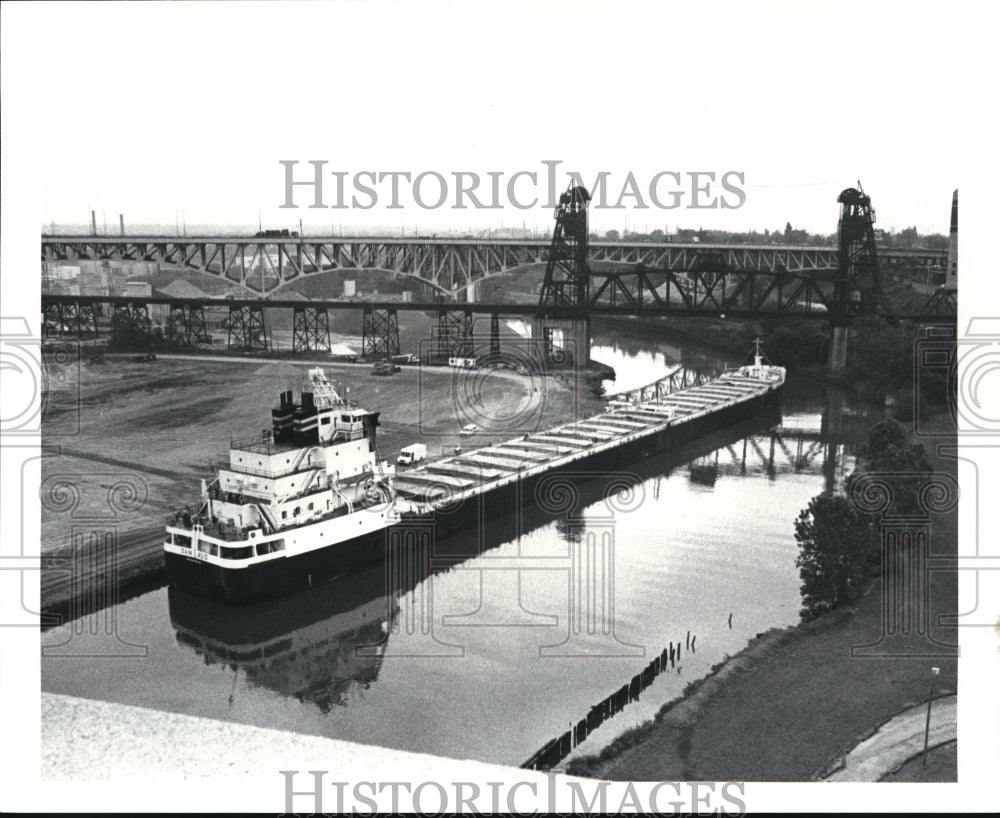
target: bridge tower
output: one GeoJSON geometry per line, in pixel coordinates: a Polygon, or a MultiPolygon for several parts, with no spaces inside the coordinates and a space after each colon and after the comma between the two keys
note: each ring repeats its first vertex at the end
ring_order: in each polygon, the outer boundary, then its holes
{"type": "Polygon", "coordinates": [[[295,307],[293,317],[293,352],[322,351],[330,352],[330,345],[328,313],[326,308],[314,307],[295,307]]]}
{"type": "Polygon", "coordinates": [[[228,321],[228,349],[251,352],[256,351],[267,351],[268,345],[262,305],[249,305],[245,306],[230,306],[228,321]]]}
{"type": "Polygon", "coordinates": [[[118,347],[144,347],[148,344],[152,336],[152,326],[147,303],[139,301],[129,301],[122,303],[115,303],[111,321],[111,345],[118,347]]]}
{"type": "Polygon", "coordinates": [[[952,199],[951,218],[945,277],[945,283],[931,294],[921,311],[925,314],[939,314],[949,316],[957,316],[958,234],[958,191],[954,190],[952,199]]]}
{"type": "Polygon", "coordinates": [[[181,305],[171,304],[167,329],[167,339],[173,342],[178,342],[188,345],[193,345],[207,338],[207,333],[203,305],[181,305]]]}
{"type": "Polygon", "coordinates": [[[474,325],[473,314],[471,310],[451,310],[441,309],[439,315],[437,337],[437,357],[443,359],[457,357],[464,358],[472,355],[474,345],[473,330],[474,325]]]}
{"type": "Polygon", "coordinates": [[[892,310],[885,298],[880,285],[878,258],[874,233],[875,213],[869,196],[865,194],[859,181],[858,187],[843,190],[838,198],[841,208],[838,230],[838,266],[831,312],[831,333],[828,364],[831,371],[839,371],[845,368],[847,360],[847,339],[853,318],[859,314],[872,313],[879,305],[891,315],[892,310]]]}
{"type": "Polygon", "coordinates": [[[588,310],[590,302],[590,270],[588,262],[588,203],[591,197],[584,187],[571,184],[561,196],[555,212],[556,225],[549,250],[533,337],[544,340],[543,359],[545,363],[558,363],[565,359],[566,348],[573,352],[577,365],[586,366],[590,360],[590,319],[588,310]],[[556,348],[556,339],[560,333],[563,337],[564,346],[562,350],[556,348]]]}
{"type": "Polygon", "coordinates": [[[397,309],[390,309],[381,310],[365,305],[363,316],[363,334],[362,357],[382,360],[400,353],[397,309]]]}

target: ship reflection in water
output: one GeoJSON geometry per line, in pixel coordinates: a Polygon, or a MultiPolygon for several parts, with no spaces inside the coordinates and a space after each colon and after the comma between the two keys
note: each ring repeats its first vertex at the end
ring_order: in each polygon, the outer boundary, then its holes
{"type": "MultiPolygon", "coordinates": [[[[393,640],[406,644],[419,636],[420,617],[429,614],[429,576],[451,570],[481,554],[553,523],[562,540],[568,540],[578,528],[565,523],[608,496],[608,479],[588,480],[582,477],[576,481],[574,505],[558,515],[536,505],[491,521],[476,538],[460,535],[430,545],[430,539],[417,537],[397,545],[386,561],[291,596],[238,606],[194,596],[174,588],[168,590],[170,620],[178,644],[200,656],[204,664],[227,667],[251,685],[317,707],[324,716],[349,705],[353,694],[376,684],[393,640]]],[[[793,434],[778,414],[757,418],[678,449],[630,466],[613,487],[615,491],[627,491],[630,481],[651,481],[651,493],[658,501],[660,481],[679,468],[686,468],[690,482],[711,488],[724,477],[766,474],[772,480],[782,473],[838,474],[840,466],[829,467],[828,458],[839,461],[840,448],[808,439],[808,429],[800,428],[793,434]]],[[[441,642],[442,655],[449,655],[447,643],[441,642]]]]}
{"type": "Polygon", "coordinates": [[[244,674],[248,685],[264,688],[304,703],[312,702],[326,715],[337,705],[345,705],[351,686],[368,687],[378,679],[386,634],[396,610],[395,599],[386,595],[382,568],[353,575],[350,581],[341,581],[307,590],[288,598],[270,600],[247,606],[235,606],[195,596],[172,587],[168,589],[169,612],[178,644],[193,650],[208,665],[222,665],[244,674]]]}

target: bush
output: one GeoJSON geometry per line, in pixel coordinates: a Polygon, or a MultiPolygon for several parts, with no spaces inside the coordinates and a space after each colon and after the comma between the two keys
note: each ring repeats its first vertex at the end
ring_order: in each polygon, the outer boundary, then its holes
{"type": "Polygon", "coordinates": [[[896,420],[888,420],[876,424],[870,429],[868,442],[862,453],[862,459],[859,467],[848,479],[846,488],[849,496],[856,481],[862,473],[876,475],[891,488],[892,495],[892,514],[907,514],[919,510],[918,494],[921,485],[934,472],[923,444],[909,445],[906,430],[896,420]]]}
{"type": "Polygon", "coordinates": [[[860,512],[847,497],[824,493],[813,498],[806,509],[802,510],[795,524],[795,536],[800,550],[796,561],[802,582],[803,607],[800,615],[803,621],[811,620],[843,603],[855,600],[860,594],[865,580],[877,566],[879,553],[876,532],[869,518],[860,512]]]}

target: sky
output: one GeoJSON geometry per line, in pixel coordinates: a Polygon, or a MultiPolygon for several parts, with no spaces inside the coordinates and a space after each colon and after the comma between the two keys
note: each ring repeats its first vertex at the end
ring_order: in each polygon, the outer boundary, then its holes
{"type": "MultiPolygon", "coordinates": [[[[783,229],[786,223],[820,234],[836,231],[838,192],[860,181],[873,200],[880,228],[947,232],[952,189],[958,188],[962,169],[954,153],[989,145],[987,128],[978,129],[983,89],[954,81],[960,76],[989,76],[991,49],[969,46],[979,35],[964,24],[973,7],[943,14],[940,8],[894,3],[629,4],[562,3],[497,5],[374,3],[70,3],[48,14],[28,4],[5,4],[5,26],[19,29],[4,41],[5,108],[23,113],[39,192],[39,224],[87,224],[91,212],[114,233],[121,212],[127,224],[234,224],[325,231],[375,228],[407,233],[523,226],[550,231],[544,160],[558,161],[560,190],[575,169],[587,185],[605,170],[612,205],[632,173],[644,201],[626,197],[619,209],[591,207],[593,230],[783,229]],[[388,181],[378,187],[375,208],[350,206],[351,181],[361,171],[441,174],[450,184],[443,207],[417,206],[404,179],[398,208],[392,208],[388,181]],[[455,172],[477,173],[488,193],[488,173],[502,173],[501,194],[516,171],[538,172],[541,201],[523,210],[501,195],[499,209],[455,208],[455,172]],[[325,161],[324,171],[346,173],[347,208],[310,208],[309,190],[295,188],[294,208],[286,208],[284,159],[309,177],[309,160],[325,161]],[[715,183],[696,203],[719,205],[719,181],[725,173],[745,194],[740,207],[693,208],[691,173],[714,174],[715,183]],[[651,178],[663,171],[661,190],[683,189],[678,208],[657,208],[647,195],[651,178]]],[[[420,189],[425,205],[434,205],[438,190],[433,175],[420,189]]],[[[520,202],[532,200],[528,177],[519,179],[520,202]]]]}

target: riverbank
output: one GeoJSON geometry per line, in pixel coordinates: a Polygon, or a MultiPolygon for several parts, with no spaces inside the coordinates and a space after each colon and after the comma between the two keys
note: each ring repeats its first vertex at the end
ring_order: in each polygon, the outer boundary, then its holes
{"type": "MultiPolygon", "coordinates": [[[[931,648],[939,655],[910,658],[910,654],[892,653],[893,642],[867,652],[886,655],[852,656],[852,647],[878,645],[884,636],[882,580],[873,580],[860,600],[808,623],[760,634],[744,650],[714,668],[710,675],[689,687],[681,699],[666,704],[652,721],[623,736],[598,756],[578,759],[566,766],[569,773],[615,780],[699,780],[810,781],[834,767],[840,757],[900,711],[926,700],[932,665],[941,668],[934,687],[940,696],[957,690],[957,662],[945,649],[931,648]]],[[[957,578],[953,572],[930,575],[930,635],[943,645],[957,643],[956,627],[935,626],[938,614],[957,611],[957,578]]],[[[931,547],[935,554],[957,554],[957,512],[931,518],[931,547]]],[[[955,461],[942,458],[929,451],[935,470],[955,476],[955,461]]],[[[938,430],[953,429],[947,416],[934,419],[938,430]]]]}
{"type": "MultiPolygon", "coordinates": [[[[49,451],[42,461],[42,609],[65,614],[75,597],[96,601],[126,598],[130,588],[162,576],[162,530],[178,509],[199,503],[201,480],[214,477],[214,465],[228,463],[230,440],[250,437],[270,426],[270,411],[280,391],[308,389],[307,370],[318,362],[161,354],[154,361],[142,362],[109,356],[102,365],[68,361],[51,369],[42,432],[49,451]]],[[[427,443],[429,457],[489,444],[493,441],[599,413],[605,404],[584,384],[565,376],[524,375],[508,370],[476,370],[469,373],[446,367],[406,367],[390,377],[372,377],[370,365],[325,362],[324,371],[355,404],[381,413],[378,440],[380,457],[393,462],[400,448],[420,440],[427,443]],[[461,429],[472,422],[481,428],[473,435],[461,435],[461,429]]]]}

